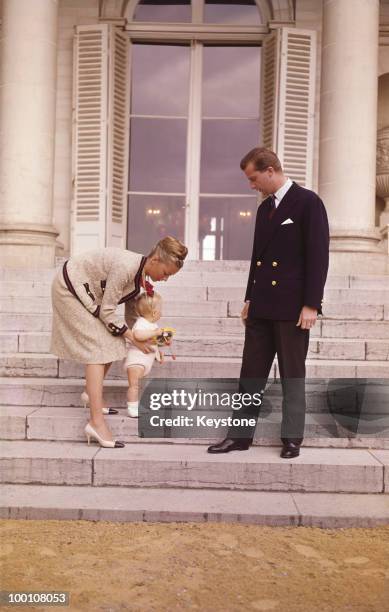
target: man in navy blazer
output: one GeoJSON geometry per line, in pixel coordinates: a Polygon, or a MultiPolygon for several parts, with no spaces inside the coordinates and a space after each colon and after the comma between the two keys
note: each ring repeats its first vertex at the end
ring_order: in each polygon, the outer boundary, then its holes
{"type": "MultiPolygon", "coordinates": [[[[298,457],[304,433],[306,403],[305,398],[305,363],[309,341],[309,331],[315,324],[318,314],[322,314],[322,302],[329,261],[329,229],[326,211],[323,203],[317,194],[300,186],[284,175],[279,158],[270,150],[262,147],[251,150],[242,160],[240,164],[252,188],[267,196],[259,207],[257,213],[252,256],[244,305],[241,315],[246,327],[245,340],[240,378],[240,392],[253,394],[265,388],[273,360],[277,356],[283,394],[281,435],[282,445],[281,458],[298,457]]],[[[210,446],[208,452],[223,453],[235,450],[247,450],[252,443],[256,427],[242,426],[230,428],[227,438],[221,442],[210,446]]],[[[253,418],[256,424],[260,407],[251,403],[239,411],[239,418],[253,418]]]]}

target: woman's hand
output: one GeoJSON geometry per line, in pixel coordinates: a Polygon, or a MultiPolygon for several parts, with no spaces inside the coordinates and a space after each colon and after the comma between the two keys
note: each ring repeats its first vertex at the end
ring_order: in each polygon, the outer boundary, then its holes
{"type": "Polygon", "coordinates": [[[144,341],[138,341],[134,339],[131,340],[132,344],[144,353],[147,354],[153,352],[152,344],[150,340],[144,341]]]}
{"type": "Polygon", "coordinates": [[[127,329],[124,334],[125,339],[129,340],[131,343],[141,351],[146,354],[153,352],[152,343],[153,342],[149,339],[150,340],[140,341],[135,339],[134,334],[131,329],[127,329]]]}

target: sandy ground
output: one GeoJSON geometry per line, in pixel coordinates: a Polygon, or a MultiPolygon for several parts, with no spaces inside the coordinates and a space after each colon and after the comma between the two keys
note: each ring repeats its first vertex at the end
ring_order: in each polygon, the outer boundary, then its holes
{"type": "MultiPolygon", "coordinates": [[[[324,530],[309,528],[277,528],[228,524],[202,524],[98,523],[82,521],[2,521],[0,525],[1,590],[70,591],[70,606],[66,608],[35,607],[34,610],[111,611],[155,612],[197,610],[204,612],[240,612],[260,611],[305,612],[322,611],[383,612],[389,610],[389,527],[370,529],[324,530]]],[[[17,606],[20,611],[33,609],[17,606]]]]}

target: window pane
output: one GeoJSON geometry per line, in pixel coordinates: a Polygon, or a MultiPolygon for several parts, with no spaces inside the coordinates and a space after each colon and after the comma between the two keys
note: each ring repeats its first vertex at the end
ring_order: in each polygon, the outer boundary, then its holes
{"type": "Polygon", "coordinates": [[[132,118],[130,129],[130,167],[129,171],[130,179],[130,191],[179,192],[185,193],[186,137],[187,139],[187,121],[179,119],[164,119],[132,118]]]}
{"type": "Polygon", "coordinates": [[[260,104],[259,100],[260,90],[260,67],[261,63],[260,56],[260,47],[220,47],[206,46],[203,51],[204,55],[203,68],[203,116],[216,117],[249,117],[258,118],[260,104]]]}
{"type": "Polygon", "coordinates": [[[162,195],[154,196],[129,195],[129,200],[128,223],[128,249],[141,253],[146,254],[150,252],[152,246],[160,239],[168,235],[173,236],[183,241],[184,237],[185,203],[184,197],[166,196],[162,195]]]}
{"type": "Polygon", "coordinates": [[[134,20],[139,21],[170,22],[191,22],[191,5],[190,0],[169,0],[168,2],[161,0],[141,0],[137,6],[135,11],[134,20]]]}
{"type": "Polygon", "coordinates": [[[200,205],[199,232],[200,260],[247,260],[251,258],[252,246],[257,206],[257,198],[200,198],[200,205]]]}
{"type": "Polygon", "coordinates": [[[234,120],[230,121],[218,120],[204,120],[202,130],[202,143],[200,189],[201,193],[229,193],[234,194],[247,193],[249,189],[248,181],[239,167],[240,161],[245,154],[260,143],[259,122],[250,120],[234,120]]]}
{"type": "Polygon", "coordinates": [[[190,61],[190,47],[182,46],[134,44],[132,48],[132,84],[131,89],[132,93],[131,114],[152,115],[187,115],[188,109],[190,61]]]}
{"type": "Polygon", "coordinates": [[[246,25],[258,25],[262,22],[259,10],[254,0],[206,0],[204,15],[204,22],[209,23],[222,23],[246,25]]]}

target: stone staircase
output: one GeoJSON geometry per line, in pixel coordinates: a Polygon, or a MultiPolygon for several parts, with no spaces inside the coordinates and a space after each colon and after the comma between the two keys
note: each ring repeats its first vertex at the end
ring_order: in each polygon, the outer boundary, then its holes
{"type": "MultiPolygon", "coordinates": [[[[277,362],[273,366],[268,394],[271,407],[264,405],[253,448],[248,452],[215,457],[204,452],[210,440],[173,438],[146,440],[138,437],[137,422],[127,417],[124,410],[108,419],[114,434],[129,443],[124,450],[109,450],[83,444],[87,414],[80,402],[84,368],[48,354],[51,321],[50,284],[55,271],[0,270],[0,414],[1,434],[0,475],[3,486],[0,508],[1,517],[40,518],[78,518],[113,520],[236,520],[267,524],[294,524],[336,526],[381,524],[389,520],[389,476],[389,407],[385,393],[378,401],[371,388],[365,404],[371,407],[363,431],[352,433],[323,408],[323,398],[332,379],[381,379],[382,387],[389,378],[389,277],[367,276],[331,276],[327,283],[322,318],[312,331],[307,366],[307,414],[305,447],[300,457],[288,462],[279,458],[280,397],[277,362]]],[[[235,378],[239,375],[244,333],[239,317],[249,267],[246,262],[188,262],[183,272],[156,288],[164,296],[164,323],[177,329],[174,350],[178,359],[153,368],[153,377],[166,379],[211,378],[235,378]]],[[[111,407],[124,407],[126,384],[120,363],[113,366],[106,384],[106,398],[111,407]]]]}

